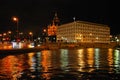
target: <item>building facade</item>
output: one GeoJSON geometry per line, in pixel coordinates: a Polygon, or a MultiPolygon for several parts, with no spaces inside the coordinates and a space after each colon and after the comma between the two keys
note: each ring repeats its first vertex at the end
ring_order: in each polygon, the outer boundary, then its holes
{"type": "Polygon", "coordinates": [[[73,22],[61,25],[57,27],[57,41],[68,42],[76,42],[91,43],[109,43],[110,41],[110,27],[109,27],[106,25],[94,23],[82,21],[75,21],[73,22]]]}
{"type": "Polygon", "coordinates": [[[48,26],[48,36],[56,36],[57,27],[54,23],[53,21],[53,24],[48,26]]]}

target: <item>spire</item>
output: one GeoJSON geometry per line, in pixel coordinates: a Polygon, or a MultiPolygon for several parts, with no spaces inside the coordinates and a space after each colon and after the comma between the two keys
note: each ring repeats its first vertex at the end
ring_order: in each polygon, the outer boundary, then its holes
{"type": "Polygon", "coordinates": [[[54,19],[52,25],[55,25],[54,19]]]}
{"type": "Polygon", "coordinates": [[[58,25],[60,21],[58,17],[57,12],[55,12],[55,16],[54,16],[53,20],[56,26],[57,25],[58,25]]]}
{"type": "Polygon", "coordinates": [[[74,16],[73,19],[75,23],[76,18],[74,16]]]}

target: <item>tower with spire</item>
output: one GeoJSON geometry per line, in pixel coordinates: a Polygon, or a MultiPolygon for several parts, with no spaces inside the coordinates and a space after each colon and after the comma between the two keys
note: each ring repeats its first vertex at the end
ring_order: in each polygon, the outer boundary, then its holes
{"type": "Polygon", "coordinates": [[[48,27],[48,33],[49,41],[54,42],[56,41],[56,36],[57,28],[60,22],[59,18],[58,17],[57,12],[55,12],[55,15],[52,21],[52,24],[50,25],[48,25],[47,29],[48,27]]]}
{"type": "Polygon", "coordinates": [[[56,11],[53,19],[53,21],[55,25],[59,25],[60,21],[58,17],[57,13],[56,11]]]}

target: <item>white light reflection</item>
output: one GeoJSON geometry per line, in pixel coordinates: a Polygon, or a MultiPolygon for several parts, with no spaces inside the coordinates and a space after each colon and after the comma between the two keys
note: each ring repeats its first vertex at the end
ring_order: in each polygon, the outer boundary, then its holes
{"type": "Polygon", "coordinates": [[[36,52],[38,53],[32,52],[34,53],[30,53],[28,54],[29,58],[28,62],[30,66],[30,70],[34,72],[35,71],[39,71],[40,70],[40,66],[42,65],[39,64],[41,60],[41,52],[36,52]]]}
{"type": "Polygon", "coordinates": [[[40,71],[41,67],[41,63],[40,65],[41,59],[41,52],[37,52],[36,55],[37,53],[37,67],[38,65],[37,70],[40,71]]]}
{"type": "Polygon", "coordinates": [[[118,68],[119,66],[120,68],[120,63],[119,65],[120,59],[120,51],[119,50],[115,50],[114,55],[114,66],[118,68]]]}
{"type": "Polygon", "coordinates": [[[61,67],[64,71],[65,69],[68,65],[68,50],[66,49],[61,49],[61,53],[60,58],[61,56],[61,61],[60,61],[61,63],[61,67]]]}
{"type": "Polygon", "coordinates": [[[95,67],[98,68],[99,68],[100,62],[99,64],[99,59],[100,49],[99,48],[95,48],[95,54],[94,52],[95,57],[94,55],[95,59],[95,67]]]}
{"type": "Polygon", "coordinates": [[[35,71],[35,60],[36,62],[35,56],[34,58],[35,53],[29,53],[28,55],[29,59],[28,62],[30,66],[30,69],[33,71],[35,71]]]}

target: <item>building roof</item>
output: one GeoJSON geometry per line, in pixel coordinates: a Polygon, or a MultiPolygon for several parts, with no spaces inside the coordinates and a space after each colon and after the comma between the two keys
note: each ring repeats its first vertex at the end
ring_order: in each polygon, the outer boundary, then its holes
{"type": "MultiPolygon", "coordinates": [[[[76,23],[83,23],[83,24],[97,25],[97,26],[104,26],[104,27],[108,27],[108,25],[105,25],[105,24],[99,24],[99,23],[88,22],[88,21],[74,21],[74,22],[70,22],[70,23],[62,24],[62,25],[68,25],[68,24],[72,24],[76,22],[76,23]]],[[[61,26],[61,25],[60,26],[61,26]]]]}

